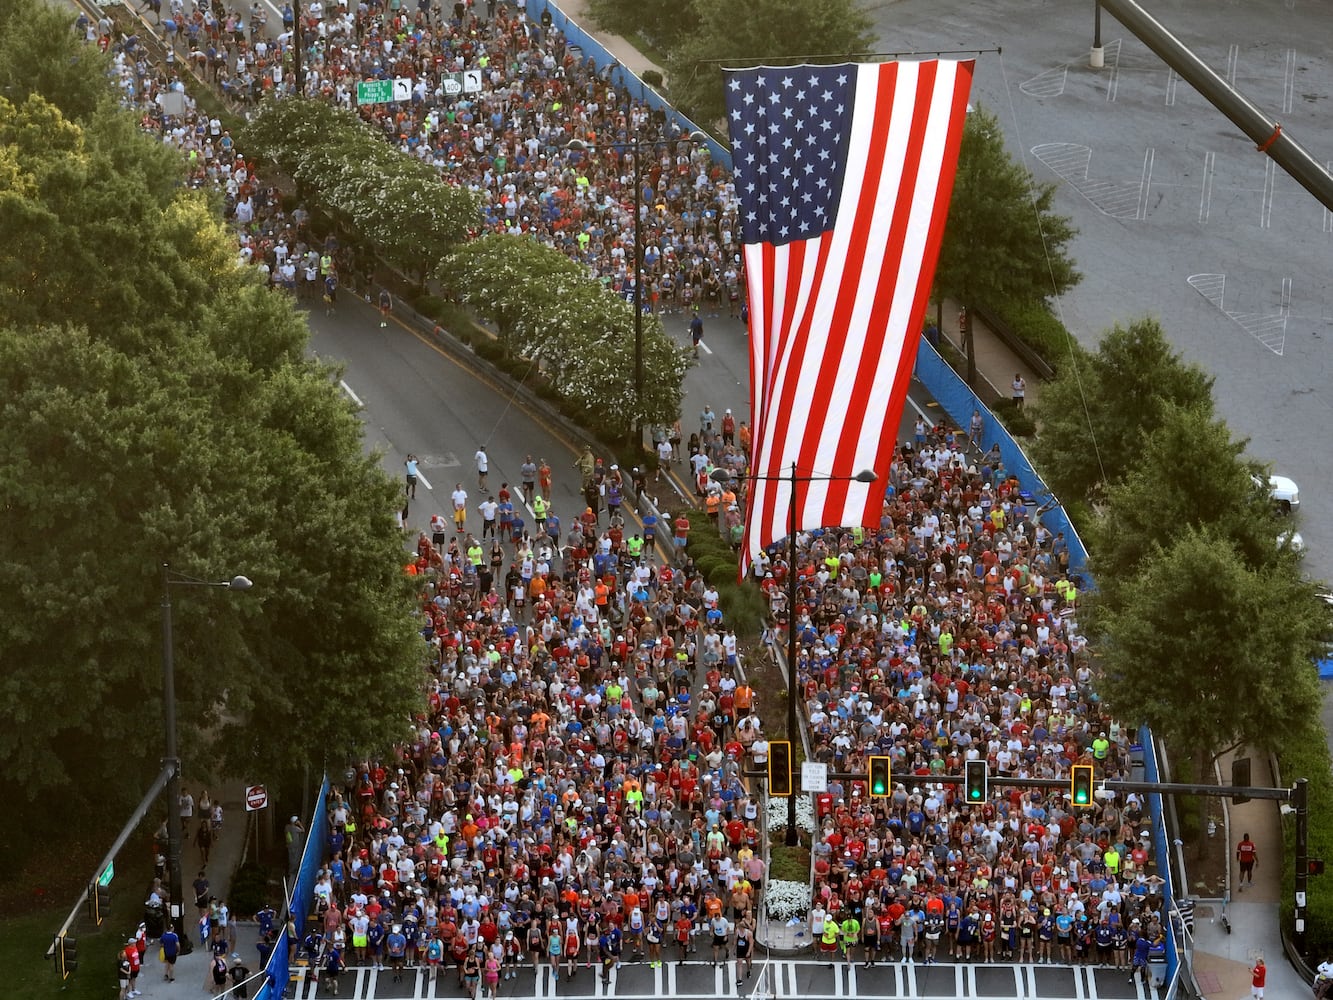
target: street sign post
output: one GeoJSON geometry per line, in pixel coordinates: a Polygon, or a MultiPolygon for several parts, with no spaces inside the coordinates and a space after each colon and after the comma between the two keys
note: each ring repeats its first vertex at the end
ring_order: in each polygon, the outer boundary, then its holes
{"type": "Polygon", "coordinates": [[[357,83],[357,101],[358,105],[389,103],[394,100],[394,79],[362,81],[357,83]]]}
{"type": "Polygon", "coordinates": [[[268,804],[267,791],[264,785],[246,786],[245,793],[245,806],[247,812],[264,809],[268,804]]]}
{"type": "Polygon", "coordinates": [[[801,791],[807,793],[822,793],[827,791],[828,785],[828,767],[826,763],[803,761],[801,769],[801,791]]]}

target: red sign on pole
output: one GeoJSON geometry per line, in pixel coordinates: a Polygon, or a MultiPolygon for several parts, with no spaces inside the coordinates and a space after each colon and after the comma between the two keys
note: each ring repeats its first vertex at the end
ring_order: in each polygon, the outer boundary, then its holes
{"type": "Polygon", "coordinates": [[[265,808],[268,804],[268,799],[265,785],[255,785],[253,786],[247,786],[245,790],[245,805],[247,811],[256,811],[265,808]]]}

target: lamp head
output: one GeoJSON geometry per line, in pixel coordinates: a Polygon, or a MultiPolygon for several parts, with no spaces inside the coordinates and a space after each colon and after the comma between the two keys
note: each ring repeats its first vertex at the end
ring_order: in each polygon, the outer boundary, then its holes
{"type": "Polygon", "coordinates": [[[228,589],[240,591],[245,591],[251,589],[253,585],[252,581],[248,578],[242,575],[237,575],[230,580],[227,585],[228,589]]]}
{"type": "Polygon", "coordinates": [[[726,470],[721,468],[716,468],[709,474],[709,478],[713,481],[721,483],[728,483],[732,477],[730,473],[726,470]]]}
{"type": "Polygon", "coordinates": [[[867,468],[858,472],[853,479],[857,482],[867,484],[877,481],[877,474],[871,469],[867,468]]]}

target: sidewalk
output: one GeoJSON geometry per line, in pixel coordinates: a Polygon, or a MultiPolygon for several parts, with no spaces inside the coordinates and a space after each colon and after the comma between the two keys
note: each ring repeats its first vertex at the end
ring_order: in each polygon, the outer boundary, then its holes
{"type": "Polygon", "coordinates": [[[558,6],[569,18],[594,37],[626,68],[641,78],[645,70],[654,70],[665,75],[663,68],[652,62],[623,37],[606,32],[597,26],[587,10],[586,0],[558,0],[558,6]]]}
{"type": "MultiPolygon", "coordinates": [[[[145,954],[137,985],[142,1000],[179,1000],[198,996],[204,988],[212,988],[209,973],[210,954],[199,946],[197,911],[189,897],[185,907],[184,929],[195,949],[189,954],[181,956],[176,963],[176,982],[166,982],[164,968],[158,957],[158,944],[153,940],[145,954]]],[[[219,838],[213,845],[206,871],[212,893],[218,900],[227,901],[232,875],[240,863],[245,849],[247,818],[243,798],[243,784],[229,783],[220,789],[219,796],[224,812],[224,824],[219,838]]],[[[258,939],[257,925],[248,919],[236,923],[236,951],[253,974],[260,971],[256,946],[258,939]]],[[[188,841],[182,849],[183,880],[187,897],[191,896],[190,885],[201,866],[197,848],[188,841]]],[[[250,995],[254,995],[257,982],[251,984],[250,995]]],[[[281,899],[274,899],[273,906],[280,908],[281,899]]]]}
{"type": "MultiPolygon", "coordinates": [[[[1250,996],[1250,968],[1261,955],[1268,969],[1266,992],[1269,997],[1292,998],[1308,996],[1311,989],[1285,958],[1279,931],[1279,906],[1284,848],[1278,803],[1267,800],[1253,800],[1244,804],[1231,806],[1231,842],[1227,852],[1234,855],[1234,845],[1247,832],[1258,848],[1258,858],[1253,885],[1237,893],[1234,862],[1230,882],[1233,897],[1225,909],[1232,929],[1229,934],[1222,919],[1223,909],[1219,904],[1201,903],[1196,907],[1195,940],[1195,975],[1203,995],[1211,1000],[1232,1000],[1250,996]]],[[[1253,771],[1252,780],[1255,786],[1271,785],[1273,780],[1266,755],[1251,753],[1253,771]]],[[[1222,774],[1229,774],[1231,755],[1221,761],[1222,774]]]]}
{"type": "MultiPolygon", "coordinates": [[[[1003,342],[978,316],[974,315],[972,321],[974,348],[979,384],[973,388],[983,400],[995,399],[1008,400],[1012,397],[1011,386],[1015,373],[1020,374],[1026,382],[1025,405],[1034,405],[1040,400],[1042,379],[1003,342]]],[[[943,324],[941,335],[958,353],[964,354],[957,322],[959,306],[947,298],[943,305],[943,324]]],[[[928,313],[928,319],[934,320],[934,310],[928,313]]]]}

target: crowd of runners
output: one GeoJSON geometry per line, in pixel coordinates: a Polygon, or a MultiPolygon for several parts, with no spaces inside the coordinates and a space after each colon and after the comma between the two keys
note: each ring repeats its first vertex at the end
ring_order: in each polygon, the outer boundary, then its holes
{"type": "MultiPolygon", "coordinates": [[[[486,547],[480,538],[423,536],[413,568],[430,581],[422,628],[438,660],[418,739],[395,762],[364,764],[335,806],[320,936],[302,943],[317,962],[452,963],[466,984],[509,974],[524,956],[574,977],[581,963],[684,958],[704,937],[703,959],[748,961],[764,877],[758,800],[738,772],[767,746],[715,591],[688,566],[654,565],[651,539],[591,510],[562,530],[557,518],[486,547]]],[[[969,453],[963,435],[922,427],[895,459],[880,531],[803,531],[797,567],[786,565],[783,545],[754,567],[776,622],[798,615],[800,693],[816,759],[861,774],[872,751],[891,755],[896,784],[888,800],[870,800],[863,782],[834,782],[819,803],[811,931],[823,950],[862,960],[1085,961],[1140,968],[1163,937],[1161,900],[1142,803],[1131,795],[1076,810],[1062,794],[996,789],[983,805],[965,805],[930,776],[960,773],[964,760],[984,756],[994,775],[1064,777],[1074,762],[1091,762],[1102,777],[1123,773],[1132,737],[1100,713],[1077,620],[1078,590],[1064,537],[1047,532],[994,457],[969,453]],[[786,607],[786,577],[799,576],[798,607],[786,607]]],[[[486,227],[531,233],[581,258],[602,280],[628,293],[633,280],[634,138],[643,141],[646,300],[652,308],[739,308],[734,188],[700,149],[570,51],[559,33],[504,5],[408,10],[391,3],[305,7],[306,89],[350,106],[354,79],[411,75],[412,101],[361,109],[391,142],[486,195],[486,227]],[[447,97],[442,73],[484,69],[482,94],[447,97]]],[[[192,183],[218,187],[241,233],[241,253],[286,288],[336,301],[336,247],[314,245],[300,211],[286,217],[216,119],[198,112],[166,117],[157,98],[180,84],[123,38],[111,48],[124,94],[152,129],[184,152],[192,183]]],[[[282,88],[293,32],[271,41],[241,14],[171,8],[188,56],[223,80],[248,75],[263,90],[282,88]]],[[[657,446],[683,459],[719,529],[736,535],[743,518],[745,452],[708,410],[688,446],[664,429],[657,446]],[[709,492],[715,466],[737,474],[734,485],[709,492]]],[[[91,41],[109,36],[105,24],[83,23],[91,41]]]]}

